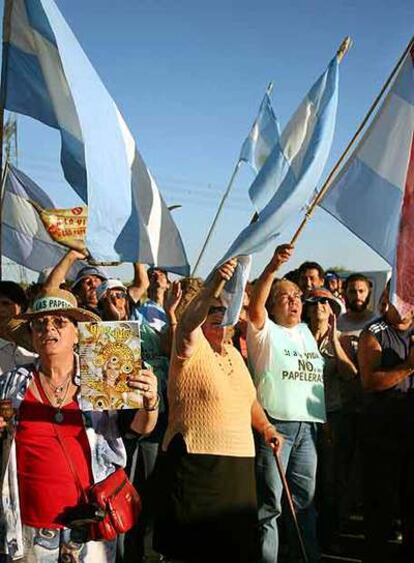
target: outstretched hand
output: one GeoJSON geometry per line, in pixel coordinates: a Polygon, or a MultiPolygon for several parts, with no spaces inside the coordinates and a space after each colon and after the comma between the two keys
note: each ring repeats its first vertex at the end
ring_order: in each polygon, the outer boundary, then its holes
{"type": "Polygon", "coordinates": [[[171,315],[174,314],[177,307],[182,297],[182,291],[180,282],[177,280],[171,283],[166,295],[164,303],[164,308],[167,314],[171,315]]]}
{"type": "Polygon", "coordinates": [[[294,246],[288,243],[277,246],[272,259],[273,265],[278,268],[285,263],[290,259],[292,255],[294,250],[294,246]]]}

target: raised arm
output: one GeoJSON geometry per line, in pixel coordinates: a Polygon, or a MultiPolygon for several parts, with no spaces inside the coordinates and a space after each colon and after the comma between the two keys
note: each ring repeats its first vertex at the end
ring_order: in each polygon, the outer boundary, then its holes
{"type": "Polygon", "coordinates": [[[78,260],[83,260],[87,257],[77,250],[71,249],[67,253],[56,265],[50,273],[43,287],[47,291],[52,290],[55,288],[59,288],[66,278],[68,273],[72,267],[74,263],[78,260]]]}
{"type": "Polygon", "coordinates": [[[368,332],[363,331],[360,337],[358,351],[358,360],[363,388],[367,391],[374,392],[383,391],[391,388],[414,373],[414,349],[411,350],[408,359],[393,368],[385,369],[381,367],[382,349],[376,338],[368,332]]]}
{"type": "Polygon", "coordinates": [[[144,294],[147,290],[149,286],[149,281],[145,265],[141,263],[137,262],[133,264],[134,272],[134,278],[132,284],[128,288],[128,292],[130,297],[135,303],[139,302],[144,294]]]}
{"type": "Polygon", "coordinates": [[[260,276],[255,283],[249,306],[249,318],[257,330],[261,330],[264,326],[266,315],[265,305],[270,293],[275,273],[276,273],[282,264],[288,261],[292,254],[294,247],[289,244],[284,244],[277,247],[272,258],[260,276]]]}
{"type": "Polygon", "coordinates": [[[188,306],[184,312],[177,327],[176,336],[176,345],[179,356],[187,358],[192,355],[197,339],[197,333],[206,319],[210,307],[216,299],[214,295],[217,287],[222,280],[228,281],[233,275],[237,262],[234,258],[221,266],[215,273],[211,280],[201,291],[188,306]]]}

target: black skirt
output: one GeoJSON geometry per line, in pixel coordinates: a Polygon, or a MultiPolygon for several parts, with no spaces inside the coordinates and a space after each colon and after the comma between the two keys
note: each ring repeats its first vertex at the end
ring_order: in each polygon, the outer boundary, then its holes
{"type": "Polygon", "coordinates": [[[198,454],[188,454],[182,436],[178,434],[172,441],[167,452],[160,455],[157,469],[154,475],[154,488],[156,511],[154,534],[154,549],[169,558],[188,561],[215,561],[256,562],[260,560],[254,468],[254,458],[198,454]]]}

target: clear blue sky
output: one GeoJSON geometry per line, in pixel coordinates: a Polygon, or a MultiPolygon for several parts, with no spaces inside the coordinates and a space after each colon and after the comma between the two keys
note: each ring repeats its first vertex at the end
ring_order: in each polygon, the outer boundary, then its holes
{"type": "MultiPolygon", "coordinates": [[[[161,191],[168,203],[181,203],[184,207],[174,213],[185,243],[190,261],[194,262],[237,159],[241,145],[251,125],[268,82],[274,80],[273,106],[283,126],[347,34],[352,36],[355,44],[340,67],[340,95],[336,133],[328,172],[345,147],[414,32],[414,2],[410,0],[325,0],[278,2],[271,0],[208,0],[69,0],[57,0],[58,5],[124,116],[148,165],[158,182],[161,191]]],[[[305,259],[319,260],[323,266],[342,265],[351,269],[383,269],[384,263],[326,214],[319,210],[298,242],[291,268],[305,259]]],[[[73,200],[61,177],[58,163],[59,147],[57,133],[19,115],[19,166],[48,191],[58,205],[70,205],[73,200]]],[[[253,176],[247,168],[240,175],[201,270],[203,275],[224,252],[253,213],[246,193],[253,176]]],[[[256,258],[254,272],[261,268],[270,250],[256,258]]],[[[286,233],[286,240],[301,220],[298,216],[286,233]]]]}

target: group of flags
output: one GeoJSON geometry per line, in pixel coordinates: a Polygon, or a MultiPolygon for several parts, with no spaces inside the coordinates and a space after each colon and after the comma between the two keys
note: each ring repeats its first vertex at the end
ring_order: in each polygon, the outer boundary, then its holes
{"type": "MultiPolygon", "coordinates": [[[[53,0],[6,0],[5,13],[1,97],[3,108],[27,115],[59,131],[61,139],[61,166],[70,189],[80,197],[88,208],[86,246],[91,257],[98,262],[140,262],[159,266],[181,275],[189,275],[189,265],[179,232],[119,110],[99,78],[53,0]]],[[[385,99],[362,138],[337,175],[320,205],[368,244],[393,267],[392,299],[403,312],[414,306],[414,296],[410,290],[414,277],[414,261],[411,257],[414,232],[411,219],[414,212],[414,46],[412,41],[396,71],[385,99]]],[[[338,102],[339,59],[337,54],[310,90],[281,133],[268,90],[265,95],[254,124],[241,150],[239,161],[249,163],[256,174],[249,191],[252,207],[257,213],[256,221],[244,227],[219,263],[238,256],[238,266],[234,278],[225,286],[224,299],[229,303],[226,324],[235,323],[252,255],[276,240],[288,220],[301,216],[315,196],[333,142],[338,102]]],[[[6,256],[34,270],[40,270],[56,263],[67,250],[51,240],[29,199],[49,209],[55,206],[47,194],[21,171],[8,165],[4,189],[2,247],[6,256]]]]}

